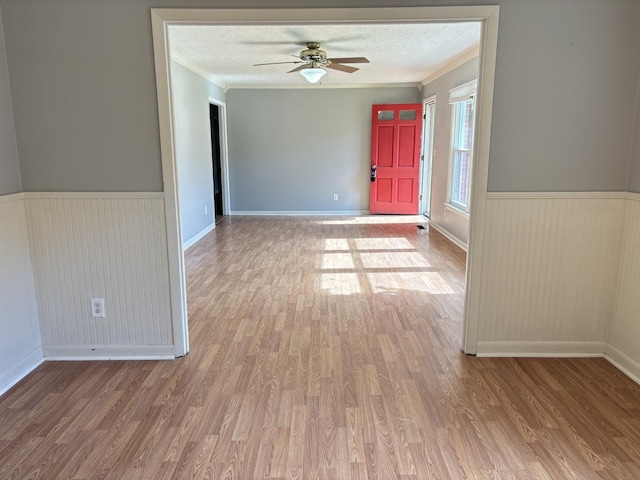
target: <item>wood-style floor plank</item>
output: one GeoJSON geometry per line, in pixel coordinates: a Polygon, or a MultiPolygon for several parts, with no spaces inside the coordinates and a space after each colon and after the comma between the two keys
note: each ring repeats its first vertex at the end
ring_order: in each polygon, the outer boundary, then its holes
{"type": "Polygon", "coordinates": [[[45,363],[0,399],[0,479],[268,479],[413,480],[436,479],[640,479],[640,387],[602,359],[542,359],[474,358],[460,353],[465,254],[436,232],[416,228],[417,217],[271,218],[234,217],[222,220],[215,229],[186,253],[191,353],[175,361],[45,363]]]}

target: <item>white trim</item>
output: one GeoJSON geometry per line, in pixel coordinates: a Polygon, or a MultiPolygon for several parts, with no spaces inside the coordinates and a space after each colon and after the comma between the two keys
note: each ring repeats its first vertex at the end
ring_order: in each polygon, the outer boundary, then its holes
{"type": "Polygon", "coordinates": [[[606,342],[572,341],[479,341],[477,344],[477,356],[482,357],[604,357],[606,342]]]}
{"type": "Polygon", "coordinates": [[[176,356],[182,356],[189,352],[189,341],[186,286],[183,245],[177,176],[176,156],[173,129],[174,115],[172,99],[171,76],[171,63],[168,57],[168,25],[157,10],[151,8],[153,47],[154,51],[156,78],[156,86],[161,149],[162,170],[165,198],[165,217],[167,233],[168,262],[171,315],[176,356]]]}
{"type": "MultiPolygon", "coordinates": [[[[228,133],[226,107],[226,103],[212,97],[208,96],[208,100],[209,104],[213,104],[219,106],[220,145],[221,163],[223,191],[223,202],[222,209],[224,215],[229,215],[230,207],[231,203],[230,198],[229,163],[228,146],[228,133]]],[[[214,206],[214,214],[215,212],[215,204],[214,206]]]]}
{"type": "Polygon", "coordinates": [[[604,358],[618,369],[638,384],[640,384],[640,363],[634,360],[618,349],[607,343],[604,358]]]}
{"type": "Polygon", "coordinates": [[[176,358],[174,345],[78,345],[76,346],[44,346],[43,349],[44,356],[46,361],[73,361],[96,360],[151,360],[172,359],[176,358]]]}
{"type": "Polygon", "coordinates": [[[480,46],[480,54],[478,64],[478,94],[476,100],[476,120],[474,124],[475,132],[471,190],[468,250],[466,269],[465,298],[463,320],[463,351],[468,354],[475,354],[481,314],[483,259],[486,217],[486,195],[488,182],[491,130],[499,19],[499,6],[487,7],[482,19],[480,46]]]}
{"type": "Polygon", "coordinates": [[[444,206],[445,210],[463,218],[467,221],[469,217],[469,213],[450,203],[444,203],[444,206]]]}
{"type": "Polygon", "coordinates": [[[473,6],[415,7],[346,8],[299,8],[277,9],[240,9],[152,8],[151,10],[157,17],[170,24],[186,24],[193,23],[217,25],[266,25],[287,23],[308,24],[343,24],[347,23],[362,24],[388,23],[392,21],[400,23],[421,23],[431,21],[449,22],[454,21],[476,21],[488,18],[499,10],[494,5],[475,5],[473,6]]]}
{"type": "Polygon", "coordinates": [[[164,199],[165,195],[164,192],[24,192],[24,198],[27,199],[164,199]]]}
{"type": "Polygon", "coordinates": [[[171,59],[177,63],[188,69],[194,73],[202,77],[206,80],[215,85],[221,88],[226,92],[229,88],[229,87],[226,83],[199,66],[194,63],[182,55],[176,52],[171,51],[171,59]]]}
{"type": "Polygon", "coordinates": [[[234,211],[230,212],[230,215],[237,216],[363,216],[370,215],[369,210],[356,210],[352,211],[234,211]]]}
{"type": "Polygon", "coordinates": [[[161,146],[169,259],[170,290],[175,344],[186,353],[188,349],[188,329],[184,266],[180,225],[179,202],[177,192],[172,121],[172,105],[167,37],[169,25],[191,23],[221,25],[320,24],[426,23],[431,22],[480,21],[481,25],[479,68],[479,86],[476,113],[476,139],[473,158],[476,165],[473,171],[470,224],[470,238],[465,295],[463,350],[468,353],[475,353],[480,314],[481,284],[485,213],[485,196],[487,184],[498,31],[499,6],[495,5],[468,6],[305,9],[151,9],[153,39],[161,146]]]}
{"type": "Polygon", "coordinates": [[[215,222],[206,227],[193,237],[191,239],[184,243],[183,247],[183,251],[187,250],[196,243],[213,230],[215,229],[215,222]]]}
{"type": "Polygon", "coordinates": [[[391,83],[369,84],[335,84],[323,85],[322,83],[314,84],[289,84],[285,85],[277,84],[244,84],[230,85],[227,89],[293,89],[297,90],[306,89],[360,89],[383,88],[413,88],[422,89],[422,84],[413,82],[406,83],[391,83]]]}
{"type": "Polygon", "coordinates": [[[437,96],[435,93],[434,95],[430,95],[429,97],[423,99],[422,101],[423,105],[428,104],[433,104],[435,105],[437,101],[437,96]]]}
{"type": "Polygon", "coordinates": [[[429,225],[457,246],[466,252],[468,252],[468,246],[460,239],[451,233],[446,229],[430,220],[429,225]]]}
{"type": "Polygon", "coordinates": [[[451,104],[466,101],[473,97],[477,94],[477,79],[472,80],[449,90],[449,103],[451,104]]]}
{"type": "MultiPolygon", "coordinates": [[[[626,198],[630,194],[626,192],[618,192],[596,191],[594,192],[487,192],[486,197],[488,199],[621,199],[626,198]]],[[[636,194],[639,201],[640,199],[640,194],[636,194]]]]}
{"type": "Polygon", "coordinates": [[[640,201],[640,193],[630,192],[623,192],[623,198],[628,200],[635,201],[640,201]]]}
{"type": "Polygon", "coordinates": [[[19,362],[13,365],[7,370],[0,375],[0,396],[4,394],[44,362],[42,348],[39,346],[19,362]]]}
{"type": "Polygon", "coordinates": [[[431,216],[431,198],[433,189],[432,180],[434,143],[435,137],[435,118],[437,99],[437,95],[434,94],[422,100],[423,114],[423,124],[421,148],[420,181],[420,192],[421,198],[419,202],[419,214],[431,216]],[[431,113],[428,118],[427,112],[431,113]]]}
{"type": "Polygon", "coordinates": [[[2,195],[0,197],[0,204],[13,202],[16,201],[24,200],[24,193],[14,193],[16,194],[12,194],[2,195]]]}
{"type": "Polygon", "coordinates": [[[421,81],[421,85],[426,86],[439,78],[456,69],[463,65],[469,61],[479,56],[479,46],[475,46],[435,72],[428,77],[421,81]]]}

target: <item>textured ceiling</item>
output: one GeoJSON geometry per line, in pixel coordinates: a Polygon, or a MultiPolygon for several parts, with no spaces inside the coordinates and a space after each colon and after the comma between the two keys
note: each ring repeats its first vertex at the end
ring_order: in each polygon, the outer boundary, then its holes
{"type": "Polygon", "coordinates": [[[361,69],[351,74],[329,70],[320,83],[324,85],[354,85],[419,83],[450,63],[479,46],[480,23],[457,23],[314,25],[209,26],[205,25],[182,25],[170,27],[170,50],[230,86],[285,85],[305,85],[306,81],[297,73],[288,73],[296,64],[286,65],[252,66],[257,63],[295,61],[294,55],[298,55],[308,41],[320,42],[329,57],[346,57],[365,56],[370,60],[370,64],[350,64],[361,69]]]}

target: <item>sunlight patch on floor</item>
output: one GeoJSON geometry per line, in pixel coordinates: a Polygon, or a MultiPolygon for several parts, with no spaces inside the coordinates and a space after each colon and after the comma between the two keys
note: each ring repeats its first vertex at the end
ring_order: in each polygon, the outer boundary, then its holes
{"type": "Polygon", "coordinates": [[[401,237],[392,237],[390,238],[357,238],[353,239],[357,249],[360,250],[414,250],[415,248],[408,239],[401,237]]]}
{"type": "Polygon", "coordinates": [[[365,269],[380,268],[426,268],[431,266],[419,252],[403,252],[387,252],[383,253],[367,252],[363,252],[359,254],[363,265],[365,269]]]}
{"type": "Polygon", "coordinates": [[[373,224],[410,224],[427,223],[427,219],[423,216],[419,215],[403,215],[399,216],[391,215],[366,215],[368,216],[341,218],[337,218],[326,220],[319,220],[319,223],[326,225],[350,225],[373,224]]]}
{"type": "Polygon", "coordinates": [[[345,295],[358,294],[362,292],[362,290],[357,273],[323,273],[321,276],[321,288],[324,293],[335,295],[345,295]]]}
{"type": "Polygon", "coordinates": [[[322,260],[321,267],[323,270],[330,269],[354,269],[355,267],[354,261],[352,255],[349,253],[326,253],[322,255],[322,260]]]}
{"type": "Polygon", "coordinates": [[[324,250],[328,251],[345,250],[349,250],[350,248],[348,240],[345,238],[330,238],[324,240],[324,250]]]}
{"type": "Polygon", "coordinates": [[[452,294],[456,293],[441,276],[438,272],[428,272],[424,273],[418,272],[384,272],[382,273],[368,273],[367,277],[372,289],[373,293],[377,294],[382,293],[388,293],[394,290],[408,290],[427,293],[436,295],[441,294],[452,294]]]}

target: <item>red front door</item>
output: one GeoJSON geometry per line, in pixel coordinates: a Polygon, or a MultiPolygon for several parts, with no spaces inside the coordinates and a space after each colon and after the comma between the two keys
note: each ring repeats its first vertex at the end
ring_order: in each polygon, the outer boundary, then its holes
{"type": "Polygon", "coordinates": [[[418,214],[418,206],[422,123],[422,104],[387,104],[385,105],[373,105],[372,112],[371,174],[370,203],[370,213],[375,214],[418,214]]]}

